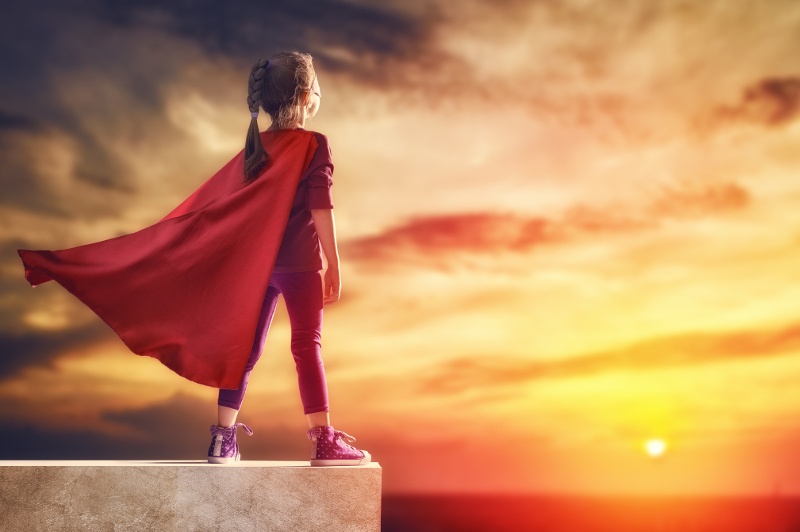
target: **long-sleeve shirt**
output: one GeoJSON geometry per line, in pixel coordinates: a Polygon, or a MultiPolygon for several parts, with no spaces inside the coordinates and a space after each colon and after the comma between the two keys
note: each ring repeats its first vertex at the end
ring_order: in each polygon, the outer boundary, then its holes
{"type": "Polygon", "coordinates": [[[279,273],[309,271],[319,271],[322,267],[322,255],[319,240],[311,216],[311,209],[333,209],[331,189],[333,181],[332,177],[334,168],[328,141],[325,135],[314,132],[318,146],[307,169],[301,178],[294,199],[285,231],[273,271],[279,273]]]}

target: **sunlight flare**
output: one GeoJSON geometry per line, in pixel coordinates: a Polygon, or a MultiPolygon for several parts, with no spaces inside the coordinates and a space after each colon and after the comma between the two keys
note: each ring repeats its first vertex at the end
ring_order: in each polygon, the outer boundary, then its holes
{"type": "Polygon", "coordinates": [[[668,447],[665,441],[661,439],[649,439],[645,444],[645,450],[648,455],[653,458],[657,458],[662,457],[668,447]]]}

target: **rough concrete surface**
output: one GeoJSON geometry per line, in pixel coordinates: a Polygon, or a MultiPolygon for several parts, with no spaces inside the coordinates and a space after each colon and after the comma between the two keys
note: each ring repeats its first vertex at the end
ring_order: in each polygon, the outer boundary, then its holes
{"type": "Polygon", "coordinates": [[[247,461],[229,465],[215,465],[196,461],[0,461],[0,528],[4,531],[200,531],[212,530],[233,531],[380,531],[381,469],[377,463],[356,467],[310,467],[308,462],[247,461]]]}

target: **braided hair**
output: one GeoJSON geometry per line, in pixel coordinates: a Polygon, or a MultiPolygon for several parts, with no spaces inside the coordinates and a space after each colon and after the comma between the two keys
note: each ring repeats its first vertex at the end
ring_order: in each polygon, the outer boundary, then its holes
{"type": "Polygon", "coordinates": [[[244,151],[244,178],[247,183],[256,178],[267,163],[269,156],[263,146],[259,133],[257,118],[260,106],[270,117],[274,127],[281,129],[290,127],[303,121],[305,110],[303,98],[309,91],[315,77],[311,56],[300,52],[282,52],[272,56],[269,60],[260,59],[254,64],[249,77],[247,103],[252,116],[247,134],[244,151]]]}

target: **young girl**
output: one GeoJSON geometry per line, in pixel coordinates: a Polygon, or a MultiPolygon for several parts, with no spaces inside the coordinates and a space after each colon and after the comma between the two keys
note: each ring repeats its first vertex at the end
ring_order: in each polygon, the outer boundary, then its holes
{"type": "MultiPolygon", "coordinates": [[[[314,132],[317,148],[299,183],[260,315],[255,341],[237,390],[220,390],[218,402],[218,424],[211,427],[212,441],[208,454],[209,462],[220,463],[239,459],[235,428],[241,427],[251,434],[249,427],[236,421],[251,371],[260,357],[279,295],[283,294],[292,330],[291,349],[296,365],[301,399],[310,429],[307,433],[313,444],[311,465],[358,465],[370,462],[370,453],[355,449],[341,440],[355,441],[352,437],[330,426],[326,381],[320,350],[323,303],[334,303],[340,296],[339,259],[330,191],[333,166],[326,136],[314,132]],[[320,244],[327,263],[324,280],[320,274],[321,267],[320,244]]],[[[245,180],[255,179],[269,157],[280,157],[280,153],[264,152],[262,137],[277,134],[284,135],[303,128],[307,119],[315,116],[321,104],[321,90],[309,54],[280,53],[255,63],[249,79],[248,102],[252,117],[244,151],[245,180]],[[272,123],[265,135],[259,134],[257,120],[260,106],[270,116],[272,123]]]]}
{"type": "Polygon", "coordinates": [[[212,425],[208,462],[227,463],[241,459],[235,433],[239,426],[252,435],[252,429],[237,421],[250,374],[260,356],[279,295],[283,294],[291,325],[291,351],[296,364],[301,399],[310,429],[306,433],[312,443],[311,466],[368,464],[371,455],[350,445],[356,439],[330,426],[326,380],[320,350],[323,305],[339,300],[341,283],[331,193],[333,165],[326,136],[304,130],[305,120],[314,116],[320,107],[321,93],[310,55],[295,52],[279,53],[254,65],[249,80],[247,99],[252,118],[243,150],[161,221],[136,233],[61,251],[18,250],[31,286],[52,280],[59,282],[107,322],[134,353],[154,357],[184,378],[219,388],[217,425],[212,425]],[[267,132],[259,133],[257,119],[261,107],[273,121],[267,132]],[[321,276],[323,252],[327,268],[321,276]]]}

